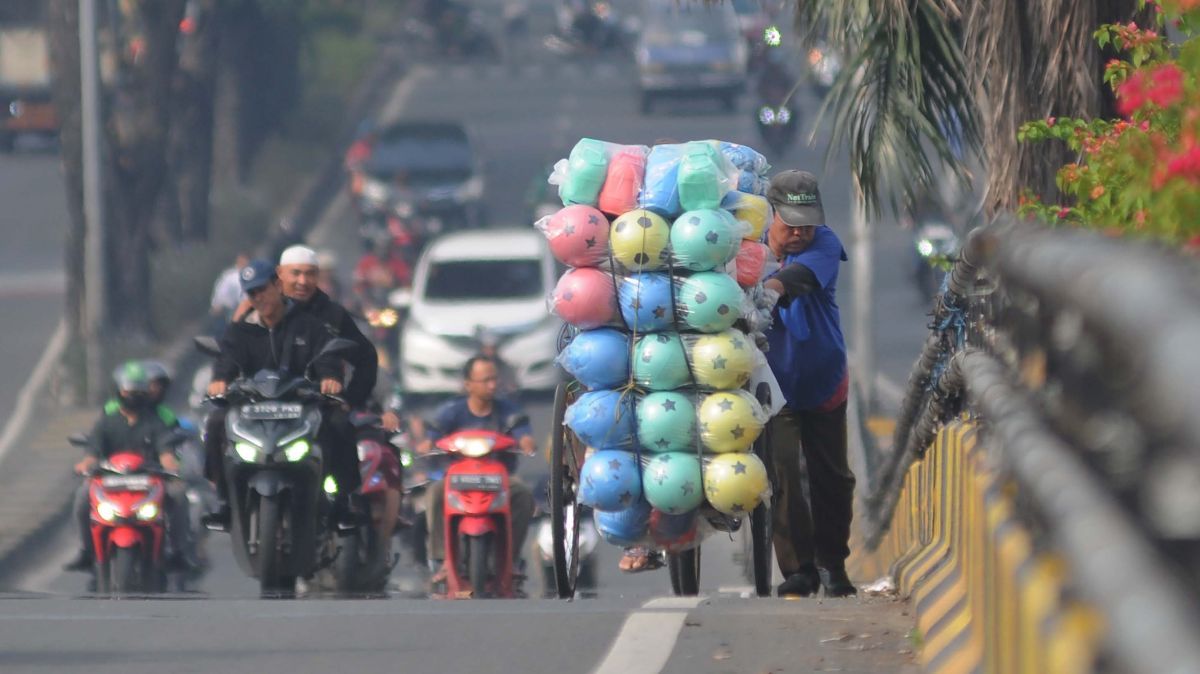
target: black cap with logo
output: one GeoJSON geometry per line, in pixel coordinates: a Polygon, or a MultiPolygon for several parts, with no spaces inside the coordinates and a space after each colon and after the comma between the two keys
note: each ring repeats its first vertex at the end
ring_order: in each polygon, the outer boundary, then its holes
{"type": "Polygon", "coordinates": [[[812,173],[799,170],[788,170],[778,173],[772,177],[767,195],[768,199],[786,224],[793,227],[823,225],[825,220],[817,179],[812,173]]]}

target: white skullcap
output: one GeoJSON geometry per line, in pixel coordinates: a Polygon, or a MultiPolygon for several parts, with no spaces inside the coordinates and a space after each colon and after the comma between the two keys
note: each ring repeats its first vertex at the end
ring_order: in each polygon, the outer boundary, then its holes
{"type": "Polygon", "coordinates": [[[308,265],[319,266],[318,256],[314,250],[305,246],[299,245],[294,245],[284,250],[280,257],[279,263],[281,266],[290,265],[308,265]]]}

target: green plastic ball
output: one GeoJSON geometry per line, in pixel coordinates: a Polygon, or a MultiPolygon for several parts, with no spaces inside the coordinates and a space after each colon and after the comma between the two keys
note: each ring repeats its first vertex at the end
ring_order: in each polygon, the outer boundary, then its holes
{"type": "Polygon", "coordinates": [[[702,332],[714,333],[729,329],[739,316],[743,294],[741,289],[733,278],[726,274],[717,272],[702,272],[681,280],[676,290],[676,303],[677,309],[685,324],[692,329],[702,332]]]}
{"type": "Polygon", "coordinates": [[[633,354],[632,371],[634,382],[641,387],[654,391],[663,391],[675,389],[691,383],[686,354],[682,341],[677,333],[664,332],[647,335],[638,341],[633,354]]]}
{"type": "Polygon", "coordinates": [[[676,515],[688,512],[699,506],[704,500],[701,465],[695,454],[684,452],[668,452],[655,455],[650,459],[643,471],[643,494],[646,500],[657,509],[666,513],[676,515]]]}
{"type": "Polygon", "coordinates": [[[718,209],[688,211],[675,220],[670,229],[670,240],[673,257],[676,265],[694,271],[708,271],[720,268],[735,257],[739,249],[744,228],[728,211],[718,209]]]}
{"type": "Polygon", "coordinates": [[[647,394],[639,403],[637,408],[638,436],[640,445],[647,450],[653,452],[684,451],[694,447],[696,425],[695,408],[688,396],[680,393],[663,391],[647,394]]]}

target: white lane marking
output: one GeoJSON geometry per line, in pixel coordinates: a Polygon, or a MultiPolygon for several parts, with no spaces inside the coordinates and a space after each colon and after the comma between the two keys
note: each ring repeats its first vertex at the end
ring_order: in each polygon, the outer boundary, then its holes
{"type": "Polygon", "coordinates": [[[55,270],[23,273],[6,273],[0,274],[0,297],[6,297],[31,294],[43,294],[63,292],[66,284],[66,278],[64,272],[55,270]]]}
{"type": "Polygon", "coordinates": [[[753,586],[747,585],[737,585],[733,586],[722,586],[717,589],[718,593],[723,594],[731,594],[742,595],[746,593],[752,593],[756,590],[753,586]]]}
{"type": "Polygon", "coordinates": [[[651,610],[635,612],[628,617],[603,660],[594,671],[594,674],[657,674],[665,667],[673,650],[679,633],[683,627],[689,610],[696,607],[705,597],[664,597],[649,601],[642,608],[651,610]],[[676,611],[665,611],[660,609],[685,609],[676,611]]]}
{"type": "Polygon", "coordinates": [[[396,86],[391,97],[381,111],[379,117],[383,123],[392,121],[400,115],[414,91],[418,83],[429,77],[432,72],[428,66],[413,66],[403,81],[396,86]]]}
{"type": "Polygon", "coordinates": [[[17,403],[0,436],[0,458],[4,457],[28,423],[37,395],[45,386],[54,367],[58,364],[67,342],[67,329],[65,321],[61,319],[45,350],[41,355],[34,368],[32,373],[18,394],[17,403]]]}

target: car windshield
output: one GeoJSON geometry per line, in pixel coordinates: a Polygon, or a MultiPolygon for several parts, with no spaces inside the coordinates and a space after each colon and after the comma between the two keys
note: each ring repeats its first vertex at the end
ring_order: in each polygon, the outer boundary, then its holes
{"type": "Polygon", "coordinates": [[[383,180],[401,179],[407,182],[418,184],[442,181],[462,181],[470,176],[473,166],[471,147],[464,135],[454,134],[439,135],[423,133],[411,135],[396,133],[382,137],[374,146],[367,167],[367,172],[373,177],[383,180]]]}
{"type": "Polygon", "coordinates": [[[435,263],[430,266],[424,293],[427,300],[442,301],[462,301],[518,299],[540,296],[545,292],[543,287],[540,261],[535,259],[509,259],[505,260],[458,260],[435,263]]]}

